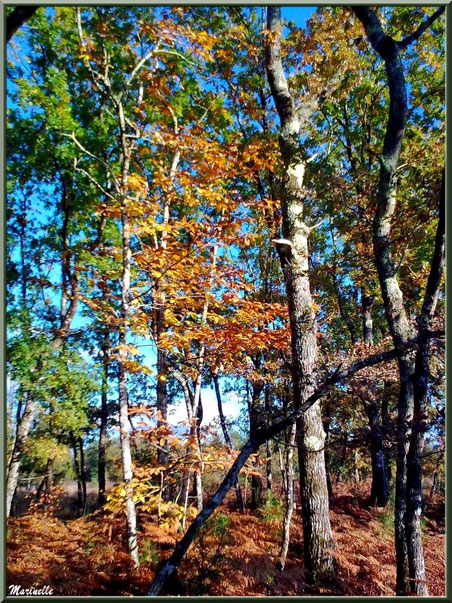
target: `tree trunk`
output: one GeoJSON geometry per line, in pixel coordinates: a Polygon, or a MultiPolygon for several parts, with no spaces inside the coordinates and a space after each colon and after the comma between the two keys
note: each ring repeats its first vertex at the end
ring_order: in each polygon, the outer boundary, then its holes
{"type": "Polygon", "coordinates": [[[373,296],[367,296],[363,287],[362,292],[362,311],[363,333],[363,339],[366,345],[372,345],[373,341],[373,325],[372,308],[374,301],[373,296]]]}
{"type": "Polygon", "coordinates": [[[11,505],[16,489],[19,475],[19,471],[25,442],[26,442],[36,407],[36,402],[30,392],[27,397],[25,409],[20,420],[17,425],[15,439],[13,449],[8,468],[6,486],[6,516],[9,517],[11,510],[11,505]]]}
{"type": "Polygon", "coordinates": [[[70,435],[71,444],[74,458],[74,466],[77,483],[77,504],[79,515],[81,514],[83,507],[83,494],[81,477],[80,466],[78,458],[78,454],[77,443],[73,432],[71,430],[70,435]]]}
{"type": "Polygon", "coordinates": [[[390,98],[389,112],[385,135],[381,162],[377,206],[373,226],[373,239],[374,255],[387,319],[396,350],[400,350],[398,359],[400,379],[400,390],[398,402],[397,437],[397,463],[395,517],[395,543],[397,563],[397,594],[402,594],[408,591],[407,574],[408,567],[404,523],[406,500],[406,461],[409,439],[409,426],[411,422],[413,410],[413,394],[412,379],[414,370],[412,354],[401,350],[404,345],[413,335],[403,303],[403,296],[398,283],[396,265],[393,258],[390,244],[391,224],[396,202],[396,170],[407,119],[407,93],[399,44],[383,32],[380,22],[373,12],[368,7],[353,7],[354,12],[363,24],[370,43],[385,62],[390,98]]]}
{"type": "Polygon", "coordinates": [[[80,478],[82,490],[82,507],[84,513],[86,509],[87,498],[86,475],[86,469],[84,452],[83,441],[82,437],[78,437],[78,441],[80,453],[80,478]]]}
{"type": "Polygon", "coordinates": [[[290,540],[290,525],[294,507],[294,475],[293,454],[295,442],[296,431],[296,427],[294,423],[289,430],[288,444],[286,448],[285,461],[285,473],[287,481],[285,514],[283,524],[283,535],[280,554],[280,560],[281,570],[284,569],[285,564],[290,540]]]}
{"type": "MultiPolygon", "coordinates": [[[[167,351],[161,347],[161,341],[162,335],[165,331],[165,298],[164,293],[157,288],[155,292],[156,304],[156,330],[157,354],[157,427],[167,427],[167,378],[168,370],[167,351]]],[[[157,457],[159,465],[168,465],[168,446],[166,438],[163,439],[165,440],[157,452],[157,457]]],[[[164,498],[168,500],[169,492],[165,490],[165,494],[164,498]]]]}
{"type": "MultiPolygon", "coordinates": [[[[166,322],[165,318],[166,300],[165,292],[163,291],[162,286],[156,285],[154,293],[156,304],[156,331],[157,353],[157,427],[167,427],[167,408],[168,404],[167,397],[168,353],[166,349],[161,345],[162,341],[162,336],[166,330],[166,322]]],[[[158,463],[161,465],[168,465],[168,444],[165,437],[163,444],[158,450],[158,463]]],[[[177,148],[172,158],[170,170],[170,180],[173,184],[180,160],[180,152],[177,148]]],[[[168,226],[170,215],[170,206],[168,200],[165,200],[163,215],[163,226],[168,226]]],[[[164,253],[167,248],[167,231],[163,229],[161,237],[161,247],[164,253]]],[[[177,137],[179,131],[178,123],[176,115],[172,112],[171,114],[173,119],[174,133],[177,137]]],[[[170,497],[169,489],[165,488],[162,495],[164,500],[168,501],[170,497]]]]}
{"type": "Polygon", "coordinates": [[[131,259],[132,255],[130,245],[131,228],[127,204],[127,197],[131,150],[131,146],[126,135],[127,129],[122,102],[120,98],[117,104],[119,125],[121,134],[122,158],[120,187],[117,191],[120,201],[121,221],[122,257],[121,292],[121,321],[119,327],[119,352],[118,356],[119,376],[119,420],[123,475],[126,491],[125,503],[126,507],[126,520],[129,552],[135,568],[139,566],[136,520],[136,510],[133,498],[133,489],[131,484],[133,477],[133,471],[129,427],[127,376],[126,362],[127,358],[127,328],[129,317],[129,304],[131,277],[131,259]]]}
{"type": "MultiPolygon", "coordinates": [[[[419,596],[429,596],[426,579],[422,540],[421,520],[422,510],[422,457],[424,446],[424,435],[427,428],[428,388],[430,371],[431,341],[427,339],[419,345],[416,355],[414,378],[414,403],[413,422],[409,449],[407,459],[407,499],[405,525],[409,566],[410,590],[419,596]]],[[[418,320],[419,332],[423,333],[430,328],[432,320],[436,307],[445,261],[445,175],[443,170],[439,208],[439,219],[437,227],[433,256],[422,309],[418,320]]]]}
{"type": "Polygon", "coordinates": [[[108,354],[109,342],[108,333],[106,333],[103,343],[103,365],[102,382],[101,399],[100,422],[98,456],[98,503],[100,507],[106,503],[106,442],[107,434],[108,412],[108,369],[109,361],[108,354]]]}
{"type": "Polygon", "coordinates": [[[385,507],[388,502],[390,497],[389,476],[383,444],[382,432],[379,419],[379,407],[376,401],[365,403],[365,410],[368,417],[370,429],[370,445],[372,473],[372,481],[370,499],[369,501],[372,506],[385,507]]]}
{"type": "MultiPolygon", "coordinates": [[[[212,377],[213,377],[214,386],[216,395],[220,422],[222,430],[226,445],[232,450],[234,449],[228,430],[225,417],[223,411],[222,401],[217,374],[213,373],[212,377]]],[[[243,514],[245,513],[245,508],[242,496],[240,485],[238,480],[234,483],[234,487],[236,494],[237,506],[240,512],[243,514]]]]}
{"type": "Polygon", "coordinates": [[[16,6],[12,12],[7,16],[6,31],[7,41],[9,41],[17,30],[31,17],[40,6],[16,6]]]}
{"type": "MultiPolygon", "coordinates": [[[[299,134],[301,125],[283,70],[281,58],[281,27],[280,8],[268,6],[268,29],[276,35],[266,47],[266,60],[267,74],[272,94],[281,121],[280,140],[280,150],[285,172],[281,180],[281,198],[283,225],[283,239],[276,242],[285,279],[289,308],[292,351],[292,372],[295,409],[299,409],[314,390],[315,386],[316,354],[316,319],[310,292],[308,243],[309,229],[303,221],[303,181],[305,165],[300,156],[299,134]]],[[[324,434],[319,403],[315,403],[297,421],[297,440],[299,453],[300,481],[303,515],[304,557],[308,581],[319,583],[331,580],[335,575],[334,559],[330,552],[334,545],[329,517],[329,506],[324,451],[324,434]]]]}
{"type": "MultiPolygon", "coordinates": [[[[371,456],[372,478],[371,492],[369,502],[371,506],[385,507],[389,500],[390,495],[389,476],[385,451],[383,447],[383,435],[379,417],[379,406],[375,399],[367,402],[363,401],[366,414],[368,418],[370,430],[370,450],[371,456]]],[[[373,298],[366,295],[363,287],[362,292],[363,341],[369,347],[373,345],[373,323],[372,314],[373,298]]]]}
{"type": "MultiPolygon", "coordinates": [[[[249,416],[250,438],[253,438],[255,433],[259,426],[260,422],[261,409],[259,408],[260,398],[263,388],[262,383],[254,381],[252,384],[252,389],[251,402],[249,406],[249,416]]],[[[257,509],[262,501],[262,479],[259,475],[251,474],[251,500],[250,505],[251,509],[257,509]]],[[[259,449],[256,454],[255,466],[256,472],[258,469],[260,459],[259,449]]]]}
{"type": "MultiPolygon", "coordinates": [[[[407,94],[401,50],[418,39],[430,24],[444,12],[444,7],[439,8],[419,26],[417,30],[402,40],[397,42],[384,32],[376,15],[368,7],[353,7],[354,12],[363,24],[370,43],[385,63],[390,98],[388,118],[380,163],[380,172],[377,205],[373,227],[373,239],[374,253],[386,315],[395,347],[398,352],[398,360],[400,380],[400,390],[398,402],[397,437],[397,461],[395,519],[395,539],[397,563],[397,594],[405,594],[408,590],[408,565],[413,578],[413,567],[418,565],[420,574],[423,574],[423,565],[420,561],[420,539],[416,546],[407,547],[405,524],[405,515],[407,508],[407,499],[411,507],[411,496],[416,487],[411,492],[407,492],[407,459],[409,444],[411,437],[410,428],[413,417],[415,396],[413,389],[413,379],[415,379],[415,367],[413,355],[404,349],[407,342],[414,335],[404,307],[403,297],[397,278],[398,270],[391,251],[391,227],[396,201],[397,166],[407,119],[407,94]]],[[[414,448],[419,450],[420,442],[413,443],[414,448]]],[[[413,528],[407,526],[408,532],[413,528]]]]}
{"type": "MultiPolygon", "coordinates": [[[[128,169],[130,160],[127,142],[123,142],[124,159],[122,183],[123,191],[121,198],[121,217],[122,257],[121,296],[121,323],[119,329],[119,356],[118,360],[119,370],[119,416],[120,438],[123,472],[123,478],[126,490],[125,504],[126,508],[126,520],[129,552],[133,563],[136,568],[139,564],[136,525],[136,512],[131,483],[133,475],[129,425],[126,359],[127,355],[127,326],[129,314],[129,299],[131,272],[130,223],[127,209],[125,193],[127,186],[128,169]]],[[[120,107],[120,117],[123,116],[122,104],[120,107]]]]}
{"type": "Polygon", "coordinates": [[[325,442],[324,446],[325,454],[325,465],[327,481],[327,486],[329,499],[330,501],[333,495],[332,484],[330,473],[330,465],[329,442],[329,436],[331,417],[331,409],[329,400],[326,404],[323,420],[323,424],[325,435],[325,442]]]}
{"type": "MultiPolygon", "coordinates": [[[[272,441],[267,439],[266,446],[266,475],[267,497],[273,489],[272,461],[272,441]]],[[[271,424],[270,417],[270,394],[268,386],[266,384],[264,394],[265,405],[265,409],[267,420],[267,424],[270,425],[271,424]]]]}

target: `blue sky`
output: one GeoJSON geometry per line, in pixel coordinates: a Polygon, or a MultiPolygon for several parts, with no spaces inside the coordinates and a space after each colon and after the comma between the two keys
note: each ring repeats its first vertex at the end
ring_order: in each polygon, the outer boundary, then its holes
{"type": "Polygon", "coordinates": [[[308,19],[316,8],[316,7],[305,6],[295,7],[292,6],[288,7],[282,7],[281,14],[282,18],[290,21],[294,21],[298,27],[305,27],[307,19],[308,19]]]}

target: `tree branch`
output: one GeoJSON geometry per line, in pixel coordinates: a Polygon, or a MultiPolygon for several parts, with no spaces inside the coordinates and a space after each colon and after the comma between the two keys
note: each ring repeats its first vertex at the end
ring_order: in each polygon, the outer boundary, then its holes
{"type": "Polygon", "coordinates": [[[439,205],[439,217],[435,239],[435,245],[431,263],[430,271],[426,287],[423,304],[418,322],[421,329],[427,328],[436,308],[440,285],[444,269],[445,261],[445,169],[443,169],[439,205]]]}
{"type": "Polygon", "coordinates": [[[442,15],[445,10],[445,6],[440,6],[437,10],[420,25],[417,30],[397,43],[400,49],[403,49],[415,42],[419,39],[419,38],[434,21],[442,15]]]}

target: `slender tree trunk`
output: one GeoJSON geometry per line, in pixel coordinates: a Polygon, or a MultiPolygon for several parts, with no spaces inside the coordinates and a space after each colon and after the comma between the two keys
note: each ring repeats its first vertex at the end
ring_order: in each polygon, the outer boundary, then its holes
{"type": "Polygon", "coordinates": [[[82,437],[78,437],[78,442],[80,453],[80,477],[82,489],[82,504],[83,512],[85,512],[87,500],[86,472],[85,457],[84,452],[83,441],[82,437]]]}
{"type": "MultiPolygon", "coordinates": [[[[428,388],[430,371],[431,341],[427,339],[419,345],[416,355],[414,378],[414,402],[413,423],[407,461],[407,499],[405,525],[409,565],[410,590],[419,596],[429,596],[426,578],[422,539],[421,521],[422,511],[422,457],[424,446],[424,435],[427,429],[428,388]]],[[[436,307],[445,261],[445,175],[443,171],[439,209],[439,217],[431,266],[425,293],[423,305],[418,321],[419,330],[421,334],[429,329],[436,307]]]]}
{"type": "Polygon", "coordinates": [[[122,288],[121,303],[122,307],[121,312],[122,323],[119,330],[119,343],[120,347],[119,362],[119,414],[120,436],[123,470],[123,478],[127,492],[125,500],[126,506],[126,517],[129,553],[135,566],[139,566],[136,521],[136,512],[131,483],[133,476],[132,461],[129,428],[128,400],[127,385],[127,373],[125,365],[126,355],[126,326],[128,318],[128,300],[130,284],[130,257],[131,259],[129,221],[125,205],[125,201],[122,201],[123,269],[121,287],[122,288]]]}
{"type": "Polygon", "coordinates": [[[106,501],[106,444],[107,434],[108,412],[108,371],[109,359],[108,355],[109,343],[108,333],[106,333],[104,338],[102,351],[103,353],[103,363],[102,384],[101,399],[100,422],[98,456],[98,503],[101,507],[106,501]]]}
{"type": "Polygon", "coordinates": [[[362,311],[363,333],[363,339],[366,345],[373,345],[373,325],[372,308],[374,301],[373,296],[367,296],[363,287],[362,292],[362,311]]]}
{"type": "Polygon", "coordinates": [[[342,469],[345,465],[346,458],[347,456],[348,440],[348,435],[345,431],[342,436],[342,453],[340,462],[337,470],[336,477],[336,484],[337,484],[341,483],[342,479],[342,469]]]}
{"type": "MultiPolygon", "coordinates": [[[[156,301],[156,330],[157,352],[157,427],[167,427],[167,378],[168,370],[167,351],[161,347],[162,334],[166,331],[165,322],[165,294],[157,287],[154,293],[156,301]]],[[[157,452],[157,456],[159,465],[168,465],[168,446],[166,438],[157,452]]],[[[169,491],[166,491],[165,498],[168,499],[169,491]]]]}
{"type": "MultiPolygon", "coordinates": [[[[266,443],[266,467],[267,497],[271,491],[272,493],[273,487],[272,460],[272,452],[273,454],[272,445],[272,441],[269,439],[266,443]]],[[[264,391],[265,409],[267,420],[267,424],[270,425],[271,424],[270,417],[270,394],[269,389],[267,384],[264,391]]]]}
{"type": "MultiPolygon", "coordinates": [[[[276,36],[266,47],[266,60],[267,74],[272,94],[281,121],[280,138],[280,150],[285,172],[281,181],[281,196],[283,227],[283,239],[276,243],[284,275],[289,306],[292,352],[292,372],[295,409],[299,409],[315,389],[316,351],[316,319],[310,292],[308,238],[310,230],[303,220],[303,183],[305,164],[300,158],[299,136],[301,123],[283,71],[281,56],[281,23],[280,8],[268,6],[268,29],[276,36]]],[[[300,478],[300,490],[302,501],[304,545],[304,558],[308,580],[316,584],[331,580],[335,575],[334,559],[330,551],[334,546],[329,517],[329,509],[324,450],[324,433],[319,403],[315,403],[297,421],[297,439],[299,454],[300,478]]]]}
{"type": "Polygon", "coordinates": [[[327,484],[329,500],[333,497],[332,483],[330,473],[330,465],[329,442],[329,436],[331,417],[331,408],[329,400],[326,404],[325,409],[323,420],[323,424],[325,435],[325,465],[327,480],[327,484]]]}
{"type": "Polygon", "coordinates": [[[380,426],[379,415],[379,407],[376,401],[365,403],[365,409],[368,417],[370,429],[370,445],[372,473],[372,481],[370,499],[370,504],[380,507],[385,507],[389,501],[390,493],[390,489],[388,475],[388,469],[386,463],[386,457],[383,445],[382,431],[380,426]]]}
{"type": "Polygon", "coordinates": [[[81,476],[80,466],[78,456],[77,442],[73,432],[71,430],[70,435],[71,444],[74,458],[74,464],[75,474],[77,482],[77,505],[79,514],[81,514],[83,507],[83,494],[81,476]]]}
{"type": "MultiPolygon", "coordinates": [[[[364,402],[364,408],[368,418],[370,430],[370,445],[372,476],[372,481],[370,498],[369,502],[372,506],[385,507],[389,500],[390,494],[390,488],[386,455],[383,446],[383,435],[379,417],[379,404],[374,400],[364,402]]],[[[363,287],[362,294],[363,341],[368,346],[373,346],[373,323],[372,314],[373,298],[366,295],[363,287]]]]}
{"type": "MultiPolygon", "coordinates": [[[[249,407],[250,438],[252,438],[260,423],[259,418],[262,410],[259,407],[260,401],[260,397],[263,387],[262,383],[258,382],[252,382],[252,388],[251,403],[249,407]]],[[[251,500],[250,505],[251,509],[256,509],[262,503],[262,479],[259,475],[251,474],[251,500]]],[[[256,469],[258,468],[260,459],[259,449],[256,454],[256,469]]]]}
{"type": "Polygon", "coordinates": [[[280,556],[281,569],[284,569],[285,564],[290,540],[290,525],[294,507],[294,473],[293,454],[295,443],[296,431],[296,427],[294,423],[289,430],[288,445],[286,448],[285,461],[285,474],[287,477],[286,499],[285,512],[283,524],[283,535],[280,556]]]}
{"type": "MultiPolygon", "coordinates": [[[[130,142],[126,135],[127,130],[122,101],[120,99],[117,104],[119,125],[121,134],[122,158],[120,188],[117,192],[120,200],[121,220],[122,255],[121,296],[121,322],[119,328],[119,353],[118,357],[119,375],[119,420],[123,475],[126,491],[125,503],[126,507],[126,521],[129,553],[135,568],[139,566],[137,535],[136,509],[133,499],[133,488],[131,484],[133,477],[133,472],[129,426],[127,379],[126,361],[127,357],[127,328],[129,317],[129,303],[131,276],[131,255],[130,241],[131,231],[129,214],[127,204],[127,197],[131,150],[130,142]]],[[[139,94],[142,95],[142,87],[139,94]]]]}
{"type": "MultiPolygon", "coordinates": [[[[223,411],[222,401],[217,374],[214,373],[212,374],[217,401],[220,422],[221,426],[226,445],[232,450],[234,449],[228,430],[225,417],[223,411]]],[[[235,492],[236,494],[237,506],[240,512],[243,514],[245,513],[245,508],[240,487],[239,480],[237,480],[234,485],[235,492]]]]}

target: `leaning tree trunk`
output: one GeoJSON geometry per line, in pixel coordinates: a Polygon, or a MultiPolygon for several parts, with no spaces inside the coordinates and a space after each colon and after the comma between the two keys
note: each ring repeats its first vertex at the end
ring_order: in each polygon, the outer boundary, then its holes
{"type": "MultiPolygon", "coordinates": [[[[267,74],[272,94],[281,121],[280,140],[280,149],[284,170],[281,180],[281,198],[283,225],[283,239],[276,241],[285,279],[289,308],[292,351],[292,372],[295,409],[299,409],[314,390],[316,365],[316,319],[310,292],[308,238],[310,230],[303,220],[303,181],[305,165],[301,158],[299,136],[301,125],[283,70],[281,56],[281,27],[280,8],[269,6],[268,11],[268,29],[274,36],[266,48],[266,60],[267,74]]],[[[297,441],[299,453],[300,485],[302,504],[304,543],[304,558],[308,580],[316,584],[330,580],[335,576],[334,559],[330,551],[334,546],[329,516],[329,508],[324,449],[325,436],[319,403],[315,403],[297,421],[297,441]]]]}
{"type": "Polygon", "coordinates": [[[6,516],[9,517],[11,510],[11,506],[15,491],[17,486],[21,461],[25,443],[30,429],[36,406],[36,402],[31,393],[30,393],[26,402],[25,410],[23,412],[22,416],[17,425],[16,431],[16,435],[13,449],[8,468],[6,486],[6,516]]]}

